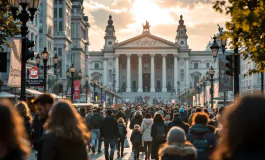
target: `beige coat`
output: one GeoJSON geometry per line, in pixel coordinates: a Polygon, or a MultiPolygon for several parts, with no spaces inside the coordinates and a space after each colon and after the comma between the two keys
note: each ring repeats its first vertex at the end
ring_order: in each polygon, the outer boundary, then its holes
{"type": "Polygon", "coordinates": [[[142,141],[145,142],[151,142],[152,140],[151,134],[151,130],[153,122],[154,121],[150,118],[146,119],[143,119],[143,121],[141,125],[140,131],[142,135],[142,141]]]}

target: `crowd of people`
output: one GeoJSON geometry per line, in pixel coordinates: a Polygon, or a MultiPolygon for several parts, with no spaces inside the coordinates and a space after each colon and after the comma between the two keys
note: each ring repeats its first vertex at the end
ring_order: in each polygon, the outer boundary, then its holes
{"type": "Polygon", "coordinates": [[[132,145],[132,150],[134,159],[138,160],[143,152],[145,160],[155,159],[156,160],[230,160],[256,160],[265,159],[265,149],[263,131],[265,124],[263,120],[263,116],[265,112],[265,97],[258,95],[249,95],[236,100],[232,105],[225,107],[223,106],[215,110],[208,108],[198,108],[185,106],[167,105],[157,105],[153,106],[143,105],[132,105],[121,104],[122,108],[104,108],[100,107],[80,108],[75,108],[70,102],[63,100],[59,100],[55,102],[51,95],[44,94],[37,97],[34,102],[38,109],[37,113],[33,113],[25,102],[19,102],[15,105],[4,99],[0,99],[0,160],[27,160],[32,149],[36,150],[36,159],[41,160],[85,160],[89,159],[88,152],[92,154],[100,153],[102,144],[104,142],[104,152],[106,160],[113,160],[115,151],[117,151],[117,156],[122,159],[124,156],[124,148],[128,146],[128,140],[132,145]]]}

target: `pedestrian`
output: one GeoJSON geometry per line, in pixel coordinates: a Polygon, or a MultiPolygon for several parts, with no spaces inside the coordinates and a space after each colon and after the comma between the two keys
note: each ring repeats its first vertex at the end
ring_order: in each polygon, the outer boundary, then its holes
{"type": "Polygon", "coordinates": [[[183,129],[187,135],[189,129],[182,120],[181,117],[181,115],[177,113],[175,113],[173,117],[173,118],[172,122],[168,123],[167,127],[167,131],[169,131],[172,127],[177,126],[183,129]]]}
{"type": "Polygon", "coordinates": [[[32,141],[31,138],[31,131],[32,123],[33,119],[30,113],[30,110],[28,106],[25,102],[21,101],[17,103],[15,107],[18,112],[23,119],[24,121],[24,125],[27,135],[28,138],[30,142],[32,141]]]}
{"type": "Polygon", "coordinates": [[[126,117],[123,111],[121,110],[123,109],[119,109],[118,112],[115,117],[116,117],[117,121],[119,118],[123,118],[124,120],[125,121],[126,121],[126,117]]]}
{"type": "Polygon", "coordinates": [[[41,144],[40,160],[71,160],[75,159],[82,160],[87,160],[88,158],[86,150],[86,142],[89,137],[89,133],[84,122],[82,118],[71,104],[72,103],[62,100],[58,100],[53,106],[50,113],[48,118],[44,125],[44,128],[46,131],[41,140],[41,144]]]}
{"type": "Polygon", "coordinates": [[[187,140],[192,143],[197,150],[197,156],[198,154],[197,160],[208,160],[212,152],[216,147],[216,138],[214,134],[214,133],[211,132],[208,127],[207,124],[209,120],[209,116],[205,113],[201,112],[197,112],[193,117],[192,125],[188,134],[187,135],[187,140]]]}
{"type": "Polygon", "coordinates": [[[101,140],[100,131],[101,125],[103,124],[104,118],[102,114],[101,116],[100,109],[101,108],[97,108],[94,112],[91,117],[91,123],[90,121],[92,128],[92,145],[91,149],[94,154],[95,152],[96,147],[98,144],[98,150],[96,151],[101,152],[101,142],[100,138],[101,140]]]}
{"type": "Polygon", "coordinates": [[[123,118],[119,118],[118,121],[118,125],[120,137],[120,141],[117,142],[117,144],[118,154],[117,152],[118,157],[123,157],[124,149],[124,142],[126,138],[127,133],[126,124],[123,118]]]}
{"type": "Polygon", "coordinates": [[[112,109],[111,111],[110,109],[106,111],[106,117],[105,117],[102,125],[101,126],[100,131],[102,140],[104,140],[105,154],[105,159],[108,160],[113,160],[114,156],[115,147],[116,141],[118,141],[120,140],[120,136],[119,131],[118,124],[116,120],[112,115],[112,109]],[[111,150],[110,153],[110,155],[108,150],[108,148],[109,150],[109,145],[111,150]]]}
{"type": "Polygon", "coordinates": [[[130,141],[132,142],[133,147],[132,147],[134,154],[134,158],[135,160],[139,160],[139,157],[140,149],[142,141],[142,137],[140,131],[140,127],[137,123],[134,127],[134,129],[131,135],[130,141]]]}
{"type": "Polygon", "coordinates": [[[162,160],[196,160],[197,152],[195,147],[190,143],[186,141],[186,137],[185,132],[182,128],[178,127],[172,127],[168,133],[167,136],[167,143],[163,144],[165,145],[159,149],[159,155],[161,159],[162,160]]]}
{"type": "Polygon", "coordinates": [[[166,115],[165,118],[164,124],[166,125],[171,122],[170,119],[170,115],[166,115]]]}
{"type": "MultiPolygon", "coordinates": [[[[92,114],[93,114],[91,109],[89,109],[88,112],[85,117],[85,123],[89,132],[92,132],[92,128],[91,121],[92,114]]],[[[90,151],[92,147],[91,142],[92,141],[91,137],[90,137],[87,142],[88,150],[89,151],[90,151]]]]}
{"type": "Polygon", "coordinates": [[[132,119],[130,125],[130,129],[134,129],[134,125],[138,124],[140,126],[142,122],[143,118],[142,119],[142,115],[140,111],[137,111],[135,114],[134,118],[132,119]]]}
{"type": "Polygon", "coordinates": [[[153,122],[152,118],[150,113],[146,113],[140,128],[140,131],[142,135],[142,140],[144,143],[145,159],[145,160],[150,159],[152,143],[151,130],[153,122]]]}
{"type": "Polygon", "coordinates": [[[191,127],[192,123],[193,117],[196,113],[201,112],[202,112],[202,109],[198,107],[195,109],[195,113],[192,113],[189,118],[188,121],[188,123],[191,127]]]}
{"type": "Polygon", "coordinates": [[[166,125],[164,124],[164,120],[161,114],[160,113],[156,113],[154,118],[153,121],[154,123],[152,125],[151,132],[152,142],[152,146],[151,159],[159,160],[158,159],[158,150],[161,145],[166,142],[166,125]]]}
{"type": "Polygon", "coordinates": [[[128,125],[129,118],[130,119],[131,110],[128,106],[125,111],[126,121],[128,125]]]}
{"type": "Polygon", "coordinates": [[[215,160],[219,160],[223,159],[230,160],[263,160],[265,156],[265,148],[264,144],[265,140],[264,133],[265,124],[264,119],[265,107],[264,109],[265,100],[263,95],[248,95],[237,100],[230,106],[225,109],[223,113],[222,117],[219,122],[223,126],[220,132],[220,142],[212,158],[215,160]]]}
{"type": "Polygon", "coordinates": [[[39,146],[40,148],[40,142],[41,138],[45,132],[45,130],[43,127],[43,126],[46,121],[48,117],[48,114],[54,102],[52,95],[45,93],[35,98],[34,103],[38,108],[38,114],[34,118],[32,125],[32,137],[34,149],[38,150],[37,151],[37,157],[40,152],[39,146]]]}
{"type": "Polygon", "coordinates": [[[27,140],[27,134],[24,127],[24,123],[23,119],[15,109],[13,105],[7,100],[0,100],[0,159],[3,160],[27,160],[29,155],[31,151],[30,147],[30,143],[27,140]]]}
{"type": "Polygon", "coordinates": [[[185,112],[184,108],[180,108],[179,111],[179,113],[183,122],[186,123],[188,123],[188,117],[186,113],[185,112]]]}

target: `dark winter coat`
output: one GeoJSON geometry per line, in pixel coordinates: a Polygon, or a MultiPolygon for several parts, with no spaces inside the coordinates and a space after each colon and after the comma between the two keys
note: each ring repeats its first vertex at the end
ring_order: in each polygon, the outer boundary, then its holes
{"type": "Polygon", "coordinates": [[[167,126],[167,133],[172,127],[177,126],[183,129],[187,135],[189,129],[184,123],[181,119],[180,117],[176,117],[171,121],[173,122],[170,122],[167,126]]]}
{"type": "Polygon", "coordinates": [[[26,116],[23,117],[25,130],[27,134],[30,141],[32,141],[31,136],[31,132],[32,128],[31,127],[30,118],[26,116]]]}
{"type": "Polygon", "coordinates": [[[6,155],[6,156],[1,159],[2,160],[28,160],[24,157],[25,155],[22,151],[22,150],[18,148],[16,149],[12,149],[14,150],[10,151],[10,153],[6,155]]]}
{"type": "Polygon", "coordinates": [[[104,120],[103,114],[102,116],[99,112],[95,112],[91,117],[91,121],[92,129],[100,129],[100,127],[102,124],[104,120]]]}
{"type": "Polygon", "coordinates": [[[140,131],[138,129],[134,129],[131,135],[130,140],[131,141],[133,145],[141,145],[142,141],[142,137],[140,131]],[[139,139],[140,140],[136,142],[135,140],[137,136],[139,139]]]}
{"type": "Polygon", "coordinates": [[[42,136],[45,132],[45,130],[43,128],[44,122],[45,124],[46,119],[41,118],[41,116],[39,115],[35,115],[35,117],[32,124],[32,141],[34,148],[38,151],[39,151],[40,143],[41,138],[42,136]]]}
{"type": "Polygon", "coordinates": [[[104,139],[113,139],[120,138],[118,124],[117,125],[117,121],[114,117],[107,115],[104,119],[102,126],[101,124],[100,133],[101,137],[104,137],[104,139]]]}
{"type": "Polygon", "coordinates": [[[210,133],[212,132],[209,130],[207,125],[201,124],[196,124],[192,126],[191,125],[190,132],[185,136],[187,137],[187,141],[190,141],[192,144],[196,139],[196,137],[205,135],[207,132],[208,134],[206,138],[207,141],[209,145],[213,149],[217,148],[216,147],[216,138],[214,133],[210,133]]]}
{"type": "Polygon", "coordinates": [[[173,144],[171,145],[167,145],[160,149],[159,154],[161,156],[161,160],[196,160],[197,153],[196,149],[192,146],[187,145],[183,144],[173,144]]]}
{"type": "Polygon", "coordinates": [[[240,150],[236,152],[231,154],[231,156],[226,156],[226,154],[223,155],[223,160],[261,160],[265,159],[265,150],[264,146],[263,148],[259,148],[251,146],[249,147],[251,148],[246,148],[240,150]],[[253,147],[252,149],[251,147],[253,147]]]}
{"type": "Polygon", "coordinates": [[[127,108],[125,111],[125,114],[126,118],[129,118],[131,113],[131,110],[127,108]]]}
{"type": "Polygon", "coordinates": [[[180,115],[183,122],[188,123],[188,117],[184,112],[180,112],[180,115]]]}
{"type": "Polygon", "coordinates": [[[123,118],[123,119],[126,123],[126,118],[125,114],[121,111],[119,111],[116,115],[116,120],[120,119],[118,118],[123,118]]]}
{"type": "Polygon", "coordinates": [[[87,160],[88,158],[86,150],[86,146],[84,142],[83,141],[77,142],[75,142],[69,139],[63,137],[57,136],[53,133],[48,133],[44,135],[41,140],[41,148],[40,159],[38,160],[71,160],[75,159],[82,160],[87,160]]]}
{"type": "Polygon", "coordinates": [[[152,124],[151,133],[151,137],[153,138],[152,141],[152,145],[151,158],[154,159],[158,159],[158,150],[162,143],[163,144],[165,142],[161,142],[156,139],[156,138],[158,135],[158,126],[163,125],[165,129],[166,132],[167,130],[167,128],[165,124],[163,123],[165,122],[156,123],[158,122],[152,124]]]}
{"type": "Polygon", "coordinates": [[[140,127],[143,120],[142,116],[140,115],[135,115],[135,116],[131,121],[130,125],[130,129],[134,129],[134,125],[138,124],[140,127]]]}
{"type": "Polygon", "coordinates": [[[118,127],[122,126],[123,128],[123,132],[124,130],[123,134],[125,137],[122,137],[120,133],[120,136],[121,141],[124,141],[126,136],[127,135],[127,131],[126,126],[125,127],[123,123],[118,123],[118,127]]]}

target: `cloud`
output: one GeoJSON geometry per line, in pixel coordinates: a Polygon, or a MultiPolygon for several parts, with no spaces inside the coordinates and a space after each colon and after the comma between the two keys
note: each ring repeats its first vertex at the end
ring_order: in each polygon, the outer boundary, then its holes
{"type": "Polygon", "coordinates": [[[214,1],[212,0],[157,0],[156,2],[160,7],[165,8],[169,8],[173,6],[178,6],[187,8],[191,9],[196,7],[199,4],[210,4],[214,1]]]}

